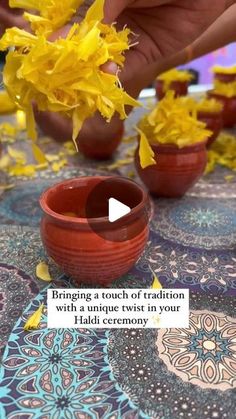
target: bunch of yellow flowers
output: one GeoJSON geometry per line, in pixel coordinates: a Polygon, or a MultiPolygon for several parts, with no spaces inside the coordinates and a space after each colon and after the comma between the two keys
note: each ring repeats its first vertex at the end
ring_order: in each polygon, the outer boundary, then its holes
{"type": "Polygon", "coordinates": [[[32,33],[16,28],[8,29],[0,41],[0,50],[11,49],[8,53],[3,74],[3,80],[7,90],[11,97],[18,106],[26,112],[29,137],[36,139],[35,123],[32,104],[36,103],[39,111],[51,111],[60,113],[71,118],[73,122],[73,139],[76,139],[84,121],[98,110],[108,122],[117,111],[122,119],[126,118],[125,105],[137,106],[138,102],[128,95],[121,86],[117,75],[109,74],[102,71],[101,66],[110,60],[120,66],[124,64],[124,52],[129,49],[129,37],[130,31],[126,28],[118,32],[113,24],[109,26],[102,23],[104,12],[104,0],[95,0],[81,23],[73,24],[66,38],[58,38],[55,42],[50,41],[49,35],[68,21],[83,1],[79,0],[67,0],[66,4],[60,0],[10,0],[10,6],[37,10],[37,14],[24,13],[25,18],[30,22],[32,33]]]}
{"type": "Polygon", "coordinates": [[[140,143],[140,163],[143,168],[155,163],[152,159],[153,155],[151,147],[152,144],[172,144],[180,148],[186,147],[206,140],[211,135],[211,131],[207,130],[205,123],[198,121],[197,117],[192,112],[188,102],[183,100],[183,98],[174,98],[174,91],[169,91],[166,95],[153,109],[149,114],[145,115],[139,122],[138,126],[139,132],[142,132],[140,143]]]}

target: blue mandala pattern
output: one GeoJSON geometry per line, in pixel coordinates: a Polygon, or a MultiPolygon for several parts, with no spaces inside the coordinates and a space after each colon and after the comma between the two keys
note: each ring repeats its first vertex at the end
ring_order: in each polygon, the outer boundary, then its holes
{"type": "Polygon", "coordinates": [[[40,418],[67,419],[82,418],[87,419],[145,417],[135,406],[117,384],[112,374],[108,360],[106,349],[108,332],[105,330],[75,329],[46,329],[46,311],[45,311],[38,330],[24,333],[23,326],[29,314],[37,308],[42,301],[46,299],[46,290],[34,300],[29,309],[16,324],[9,340],[3,361],[2,377],[0,389],[1,401],[1,418],[18,419],[20,411],[21,417],[30,418],[40,418]]]}
{"type": "Polygon", "coordinates": [[[193,246],[199,248],[211,249],[224,248],[234,248],[236,239],[236,200],[232,199],[229,201],[186,197],[180,200],[163,200],[156,202],[156,210],[153,222],[153,230],[159,233],[162,237],[172,241],[180,243],[187,246],[193,246]]]}

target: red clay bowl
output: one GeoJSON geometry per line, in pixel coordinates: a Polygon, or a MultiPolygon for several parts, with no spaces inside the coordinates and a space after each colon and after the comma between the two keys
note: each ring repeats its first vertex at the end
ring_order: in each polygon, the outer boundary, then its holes
{"type": "Polygon", "coordinates": [[[207,145],[206,143],[207,148],[211,146],[211,145],[215,140],[218,136],[223,127],[223,124],[222,111],[218,112],[207,112],[199,111],[197,115],[198,119],[206,124],[206,129],[212,131],[212,135],[208,138],[207,145]]]}
{"type": "MultiPolygon", "coordinates": [[[[175,97],[184,96],[186,96],[188,92],[188,87],[189,83],[186,81],[182,82],[178,81],[174,81],[170,83],[168,90],[173,90],[175,93],[175,97]]],[[[155,85],[156,91],[156,95],[159,100],[160,100],[164,97],[166,93],[164,90],[164,82],[161,80],[157,80],[155,85]]]]}
{"type": "Polygon", "coordinates": [[[148,224],[150,215],[150,202],[147,194],[142,187],[129,179],[118,177],[109,177],[95,176],[77,178],[64,181],[53,186],[44,192],[40,199],[40,204],[44,214],[41,223],[41,237],[48,254],[61,268],[67,274],[75,279],[78,285],[83,282],[108,286],[116,279],[128,272],[142,254],[147,242],[149,230],[148,224]],[[90,216],[86,217],[88,202],[88,197],[91,197],[91,191],[102,185],[102,195],[104,196],[112,190],[112,196],[130,207],[131,212],[118,221],[110,223],[108,219],[108,204],[107,199],[96,199],[92,209],[89,210],[90,216]],[[73,218],[62,214],[70,212],[79,215],[73,218]]]}
{"type": "Polygon", "coordinates": [[[230,83],[236,81],[236,74],[228,74],[222,73],[218,72],[220,73],[215,73],[214,75],[214,79],[217,80],[218,80],[224,83],[230,83]]]}
{"type": "Polygon", "coordinates": [[[103,160],[110,159],[118,147],[121,142],[124,132],[124,124],[121,120],[120,129],[114,134],[107,134],[106,136],[101,138],[96,136],[96,132],[94,133],[94,137],[82,138],[77,141],[78,148],[81,153],[86,157],[92,159],[99,160],[103,160]]]}
{"type": "Polygon", "coordinates": [[[212,91],[208,91],[208,96],[209,98],[213,98],[217,100],[222,103],[223,107],[222,115],[223,121],[223,127],[229,128],[233,127],[236,123],[236,96],[232,97],[228,97],[217,94],[212,91]]]}
{"type": "Polygon", "coordinates": [[[150,166],[144,169],[141,168],[139,158],[138,149],[137,147],[135,158],[135,163],[138,174],[143,182],[152,194],[159,197],[178,198],[183,196],[197,181],[203,173],[207,163],[206,142],[202,142],[191,146],[180,149],[173,145],[153,145],[151,146],[155,154],[156,165],[150,166]]]}

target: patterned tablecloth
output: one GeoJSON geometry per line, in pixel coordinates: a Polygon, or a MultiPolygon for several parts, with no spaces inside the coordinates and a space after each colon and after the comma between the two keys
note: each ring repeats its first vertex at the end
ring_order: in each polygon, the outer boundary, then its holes
{"type": "MultiPolygon", "coordinates": [[[[113,287],[149,287],[152,280],[151,267],[157,274],[164,287],[190,288],[190,325],[189,329],[135,330],[47,329],[45,311],[39,330],[28,332],[22,330],[26,319],[46,297],[46,284],[35,277],[35,267],[42,260],[47,260],[39,235],[39,222],[41,214],[38,203],[40,192],[60,179],[105,172],[98,168],[98,164],[77,156],[70,159],[69,165],[58,173],[47,171],[38,172],[36,179],[14,178],[15,187],[0,196],[0,335],[2,354],[0,418],[17,419],[41,418],[46,419],[139,418],[182,419],[234,419],[236,410],[236,320],[235,313],[236,279],[236,177],[229,184],[225,180],[225,171],[220,169],[204,178],[182,199],[176,200],[159,199],[154,200],[155,211],[151,226],[150,238],[144,254],[136,265],[126,276],[115,283],[113,287]]],[[[64,275],[48,260],[54,281],[49,287],[66,287],[73,286],[72,280],[64,275]]],[[[123,144],[116,158],[124,157],[131,145],[123,144]]],[[[126,132],[130,133],[131,128],[138,115],[134,114],[127,123],[126,132]]],[[[124,175],[133,169],[131,165],[113,171],[124,175]]],[[[43,147],[57,150],[59,146],[51,142],[43,147]]],[[[19,142],[19,146],[25,146],[24,142],[19,142]]]]}

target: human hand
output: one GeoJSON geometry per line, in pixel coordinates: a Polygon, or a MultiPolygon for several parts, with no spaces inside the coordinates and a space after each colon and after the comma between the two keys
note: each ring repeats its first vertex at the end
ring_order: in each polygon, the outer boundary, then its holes
{"type": "Polygon", "coordinates": [[[1,0],[0,9],[0,35],[4,33],[5,29],[14,26],[21,28],[23,28],[27,25],[25,21],[22,17],[22,11],[18,9],[13,9],[9,7],[9,1],[7,0],[1,0]]]}

